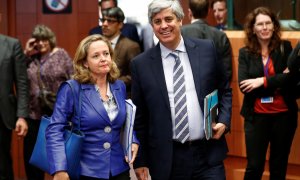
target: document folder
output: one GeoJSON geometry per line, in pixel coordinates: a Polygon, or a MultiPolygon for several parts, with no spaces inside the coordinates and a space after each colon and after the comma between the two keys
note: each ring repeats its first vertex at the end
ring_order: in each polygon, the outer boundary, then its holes
{"type": "Polygon", "coordinates": [[[122,139],[122,144],[124,152],[124,153],[128,158],[129,161],[131,161],[132,157],[132,151],[131,151],[133,136],[133,129],[135,117],[136,110],[136,106],[133,103],[131,99],[127,99],[126,102],[126,120],[123,132],[122,139]]]}
{"type": "Polygon", "coordinates": [[[215,122],[215,120],[218,114],[218,90],[214,90],[214,91],[206,96],[205,95],[204,102],[204,128],[206,139],[209,140],[213,135],[212,126],[215,122]]]}

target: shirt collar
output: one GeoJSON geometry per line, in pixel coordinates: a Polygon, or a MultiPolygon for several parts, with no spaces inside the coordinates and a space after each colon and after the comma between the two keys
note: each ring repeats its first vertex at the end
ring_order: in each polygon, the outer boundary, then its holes
{"type": "Polygon", "coordinates": [[[195,19],[191,20],[191,24],[192,23],[199,21],[201,19],[195,19]]]}
{"type": "MultiPolygon", "coordinates": [[[[111,92],[109,83],[107,83],[107,93],[106,94],[109,99],[112,97],[112,92],[111,92]]],[[[97,84],[95,84],[95,88],[97,92],[99,92],[99,88],[97,84]]]]}
{"type": "MultiPolygon", "coordinates": [[[[169,49],[162,44],[160,42],[161,54],[161,55],[163,59],[167,57],[170,53],[174,52],[174,51],[169,49]]],[[[185,54],[186,50],[184,43],[183,37],[181,35],[181,39],[179,44],[176,48],[175,50],[180,52],[184,52],[185,54]]]]}
{"type": "Polygon", "coordinates": [[[114,38],[109,42],[111,42],[113,47],[115,47],[120,36],[120,34],[114,38]]]}

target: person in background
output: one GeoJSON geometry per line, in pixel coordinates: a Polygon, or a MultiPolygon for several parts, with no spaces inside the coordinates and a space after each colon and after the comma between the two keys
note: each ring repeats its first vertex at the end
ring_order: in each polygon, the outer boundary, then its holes
{"type": "Polygon", "coordinates": [[[300,42],[299,40],[297,44],[290,55],[288,62],[288,67],[291,72],[298,72],[299,74],[300,66],[300,42]]]}
{"type": "Polygon", "coordinates": [[[152,28],[151,24],[147,23],[149,24],[145,24],[147,25],[142,26],[141,35],[141,40],[143,44],[143,51],[145,51],[153,47],[157,44],[159,40],[158,39],[155,35],[152,28]]]}
{"type": "Polygon", "coordinates": [[[103,36],[105,36],[111,43],[115,53],[116,58],[115,61],[120,71],[120,75],[119,79],[124,81],[124,82],[126,86],[127,93],[127,97],[130,98],[131,90],[131,78],[130,63],[133,58],[141,52],[141,50],[139,44],[122,35],[121,32],[124,23],[123,22],[125,18],[123,11],[119,7],[115,7],[102,11],[103,19],[102,30],[103,36]]]}
{"type": "MultiPolygon", "coordinates": [[[[114,7],[118,7],[117,0],[102,0],[98,2],[99,14],[99,25],[93,28],[89,31],[89,35],[96,34],[102,34],[102,20],[103,16],[102,13],[103,11],[114,7]]],[[[124,23],[122,28],[121,31],[122,35],[136,42],[141,46],[142,46],[138,33],[137,28],[134,24],[126,23],[124,23]]]]}
{"type": "Polygon", "coordinates": [[[0,103],[0,149],[0,180],[14,180],[12,159],[11,155],[12,133],[13,128],[19,137],[25,137],[28,132],[28,126],[26,120],[24,119],[28,117],[28,80],[26,70],[26,58],[23,52],[22,47],[20,43],[17,39],[7,36],[0,34],[0,103]]]}
{"type": "Polygon", "coordinates": [[[153,0],[148,7],[148,17],[154,32],[159,41],[157,45],[134,58],[131,64],[132,76],[132,100],[137,107],[136,116],[134,127],[137,136],[140,142],[140,147],[139,154],[134,164],[135,171],[138,178],[143,180],[148,178],[149,168],[151,179],[157,180],[176,180],[183,179],[187,180],[196,179],[225,180],[225,171],[223,161],[226,157],[228,149],[224,134],[230,129],[232,99],[232,95],[228,79],[225,74],[223,63],[218,57],[215,46],[211,40],[207,40],[195,38],[193,39],[182,37],[181,32],[181,27],[184,16],[183,10],[178,0],[153,0]],[[216,123],[213,127],[213,136],[211,140],[206,140],[204,131],[203,120],[204,97],[216,89],[218,90],[219,106],[219,113],[216,119],[216,123]]]}
{"type": "Polygon", "coordinates": [[[232,75],[232,51],[230,42],[225,33],[216,29],[216,28],[209,26],[205,20],[208,14],[209,8],[209,0],[189,0],[189,7],[188,11],[189,15],[189,19],[191,20],[191,24],[185,25],[183,25],[181,31],[183,36],[189,37],[193,37],[203,39],[209,39],[213,40],[216,46],[218,57],[222,59],[225,69],[226,75],[231,81],[232,75]]]}
{"type": "Polygon", "coordinates": [[[264,171],[267,150],[270,143],[270,155],[269,159],[270,175],[270,179],[283,180],[285,179],[290,150],[297,125],[298,110],[296,101],[295,82],[294,77],[287,71],[287,63],[288,57],[292,49],[290,41],[281,40],[280,33],[280,24],[275,14],[265,7],[258,7],[247,15],[245,24],[246,46],[239,50],[238,80],[240,89],[244,96],[241,112],[241,115],[245,118],[244,125],[246,147],[247,163],[244,180],[260,180],[264,171]]]}
{"type": "MultiPolygon", "coordinates": [[[[297,83],[296,91],[297,93],[297,98],[300,98],[300,42],[299,40],[297,44],[291,53],[288,60],[288,68],[290,72],[297,80],[296,79],[297,83]]],[[[298,112],[300,110],[299,108],[298,112]]]]}
{"type": "Polygon", "coordinates": [[[28,58],[28,65],[27,72],[29,80],[30,89],[29,114],[28,122],[29,130],[27,135],[24,140],[24,153],[25,171],[28,179],[33,180],[39,180],[44,179],[44,172],[29,163],[29,162],[36,140],[40,123],[41,116],[46,115],[51,116],[52,112],[51,108],[44,106],[41,97],[42,93],[50,92],[55,95],[61,83],[69,79],[73,73],[72,60],[66,51],[56,45],[56,37],[53,31],[45,25],[39,24],[34,27],[31,38],[27,42],[24,52],[28,58]]]}
{"type": "MultiPolygon", "coordinates": [[[[125,85],[123,81],[117,80],[119,73],[115,60],[114,52],[109,41],[104,37],[100,35],[90,35],[82,40],[77,49],[74,60],[74,64],[75,72],[73,77],[80,85],[79,89],[82,91],[81,100],[82,104],[81,113],[81,131],[85,134],[85,138],[80,159],[81,169],[81,180],[86,180],[97,179],[101,180],[105,179],[116,180],[129,180],[129,167],[128,163],[132,164],[135,159],[138,149],[138,140],[133,135],[132,156],[132,160],[127,163],[120,141],[120,133],[126,119],[126,111],[125,107],[126,89],[125,85]]],[[[69,85],[63,83],[57,95],[57,99],[51,121],[46,131],[47,147],[47,152],[51,169],[54,175],[54,180],[65,180],[69,179],[67,172],[67,163],[65,157],[65,151],[63,135],[63,130],[68,122],[68,117],[72,117],[74,107],[73,93],[69,85]]]]}
{"type": "MultiPolygon", "coordinates": [[[[217,23],[216,28],[222,31],[228,29],[227,18],[227,4],[226,0],[212,0],[211,5],[211,9],[212,7],[214,17],[217,23]]],[[[241,30],[243,29],[242,25],[241,25],[234,20],[233,25],[233,30],[241,30]]]]}

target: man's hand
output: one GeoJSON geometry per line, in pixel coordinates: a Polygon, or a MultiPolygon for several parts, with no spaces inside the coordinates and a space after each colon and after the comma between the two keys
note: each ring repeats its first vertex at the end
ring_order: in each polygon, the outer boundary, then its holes
{"type": "Polygon", "coordinates": [[[16,126],[15,131],[16,131],[18,136],[24,136],[22,137],[26,136],[26,135],[28,131],[28,127],[27,123],[25,119],[21,117],[19,117],[16,123],[16,126]]]}
{"type": "Polygon", "coordinates": [[[290,72],[288,68],[287,68],[282,72],[285,73],[289,73],[290,72]]]}
{"type": "Polygon", "coordinates": [[[136,169],[135,168],[135,173],[138,180],[148,180],[149,172],[147,167],[141,167],[136,169]]]}
{"type": "Polygon", "coordinates": [[[222,136],[226,129],[226,125],[222,123],[219,123],[215,124],[212,128],[214,133],[213,134],[212,140],[213,139],[218,139],[222,136]]]}

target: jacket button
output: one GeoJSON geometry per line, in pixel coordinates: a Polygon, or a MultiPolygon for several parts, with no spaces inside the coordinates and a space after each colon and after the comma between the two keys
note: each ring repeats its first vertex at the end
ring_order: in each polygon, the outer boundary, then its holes
{"type": "Polygon", "coordinates": [[[107,126],[104,128],[104,132],[106,133],[110,133],[111,131],[111,127],[107,126]]]}
{"type": "Polygon", "coordinates": [[[108,142],[105,142],[103,145],[104,149],[109,149],[111,146],[112,145],[108,142]]]}

